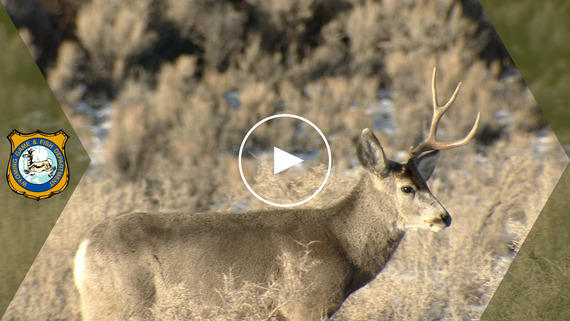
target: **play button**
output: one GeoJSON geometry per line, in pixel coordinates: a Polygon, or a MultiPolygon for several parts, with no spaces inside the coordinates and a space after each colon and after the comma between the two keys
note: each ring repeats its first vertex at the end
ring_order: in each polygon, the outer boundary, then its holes
{"type": "Polygon", "coordinates": [[[261,120],[248,131],[241,144],[238,158],[240,175],[246,187],[256,198],[270,205],[281,207],[288,207],[300,205],[307,202],[313,198],[323,189],[330,174],[332,161],[330,148],[324,134],[317,126],[310,121],[300,116],[289,114],[277,114],[261,120]]]}
{"type": "Polygon", "coordinates": [[[274,175],[279,173],[290,168],[303,162],[304,160],[291,154],[284,151],[274,146],[274,160],[273,164],[274,172],[273,170],[274,175]]]}

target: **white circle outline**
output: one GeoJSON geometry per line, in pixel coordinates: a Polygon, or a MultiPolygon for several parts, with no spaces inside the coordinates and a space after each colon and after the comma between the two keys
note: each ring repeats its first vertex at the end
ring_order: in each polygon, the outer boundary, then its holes
{"type": "Polygon", "coordinates": [[[331,149],[322,131],[312,122],[300,116],[292,114],[276,114],[263,119],[257,123],[248,131],[241,144],[239,152],[238,161],[239,169],[241,177],[248,190],[257,198],[261,201],[267,204],[278,207],[293,207],[307,202],[316,196],[324,187],[330,175],[332,163],[331,149]],[[242,166],[242,157],[243,149],[248,138],[253,131],[259,126],[265,122],[277,118],[284,118],[282,117],[294,118],[306,122],[316,130],[320,135],[326,146],[328,154],[328,167],[326,176],[323,182],[316,192],[307,198],[299,202],[290,204],[282,204],[269,201],[258,195],[250,186],[244,176],[242,166]]]}

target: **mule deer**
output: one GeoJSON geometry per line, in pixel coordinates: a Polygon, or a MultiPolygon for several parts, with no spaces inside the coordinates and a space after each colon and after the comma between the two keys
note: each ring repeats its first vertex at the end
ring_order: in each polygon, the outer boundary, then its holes
{"type": "Polygon", "coordinates": [[[426,182],[433,173],[439,151],[464,145],[473,138],[479,122],[479,114],[468,136],[455,142],[445,143],[436,141],[436,130],[441,117],[453,103],[460,88],[460,82],[447,103],[442,107],[438,106],[435,84],[435,68],[432,80],[433,116],[429,133],[425,141],[409,151],[409,160],[404,164],[387,159],[379,142],[370,129],[364,129],[356,147],[357,158],[367,172],[348,195],[337,203],[322,209],[287,209],[241,213],[167,214],[134,213],[113,218],[95,227],[82,242],[76,255],[74,275],[81,299],[82,316],[86,320],[152,320],[151,308],[161,300],[169,287],[182,284],[202,303],[214,305],[221,303],[219,289],[223,287],[223,275],[231,272],[241,282],[267,284],[284,276],[279,258],[285,253],[307,253],[316,264],[306,274],[311,283],[306,288],[303,300],[275,304],[277,310],[274,316],[290,320],[315,320],[334,313],[349,295],[369,282],[381,271],[396,249],[407,230],[416,229],[440,230],[450,225],[451,217],[429,190],[426,182]]]}

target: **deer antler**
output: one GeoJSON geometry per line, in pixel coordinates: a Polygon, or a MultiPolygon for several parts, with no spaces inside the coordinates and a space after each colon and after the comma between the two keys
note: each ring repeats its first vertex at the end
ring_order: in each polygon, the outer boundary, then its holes
{"type": "Polygon", "coordinates": [[[473,138],[477,129],[480,117],[480,113],[478,113],[475,123],[467,136],[462,139],[445,143],[436,141],[436,133],[439,122],[444,113],[448,110],[455,100],[460,88],[463,83],[459,82],[452,96],[444,106],[439,106],[438,104],[436,88],[436,68],[434,67],[432,79],[433,114],[428,136],[422,143],[415,147],[410,147],[409,154],[410,159],[415,158],[419,158],[425,154],[432,151],[443,150],[465,145],[473,138]]]}

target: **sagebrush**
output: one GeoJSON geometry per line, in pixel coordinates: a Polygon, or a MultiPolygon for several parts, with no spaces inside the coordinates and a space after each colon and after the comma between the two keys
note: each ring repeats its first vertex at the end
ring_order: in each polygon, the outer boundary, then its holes
{"type": "MultiPolygon", "coordinates": [[[[485,17],[465,12],[462,2],[445,0],[417,1],[325,1],[321,0],[235,1],[60,1],[53,1],[75,13],[68,16],[73,36],[58,38],[52,58],[41,63],[47,80],[95,162],[76,190],[5,315],[4,320],[80,320],[78,299],[71,275],[73,254],[88,228],[106,218],[134,211],[239,211],[266,207],[245,190],[237,169],[237,150],[247,130],[264,117],[283,112],[301,115],[317,124],[329,139],[333,155],[333,175],[323,192],[306,206],[321,206],[345,194],[361,175],[353,147],[363,127],[373,128],[390,158],[404,158],[409,147],[421,140],[431,112],[430,78],[433,67],[438,67],[438,89],[441,101],[450,95],[458,81],[464,82],[453,110],[441,121],[439,140],[448,141],[467,133],[478,111],[482,113],[480,127],[474,142],[458,151],[443,152],[429,186],[454,219],[446,233],[408,233],[386,270],[372,283],[354,294],[334,316],[334,320],[472,320],[480,316],[568,161],[524,82],[504,52],[489,56],[488,48],[500,46],[485,17]]],[[[228,274],[226,288],[220,290],[228,305],[223,309],[193,305],[185,300],[184,284],[172,291],[172,298],[153,312],[157,319],[272,319],[271,300],[292,291],[284,284],[260,289],[255,284],[237,288],[228,274]]],[[[34,34],[38,20],[25,8],[36,5],[43,19],[58,19],[48,1],[5,1],[10,14],[21,15],[19,29],[34,34]]],[[[270,147],[272,139],[286,141],[300,138],[267,131],[259,147],[270,147]]],[[[45,37],[37,37],[28,43],[37,50],[46,47],[45,37]]],[[[254,184],[269,184],[261,172],[254,184]]]]}

